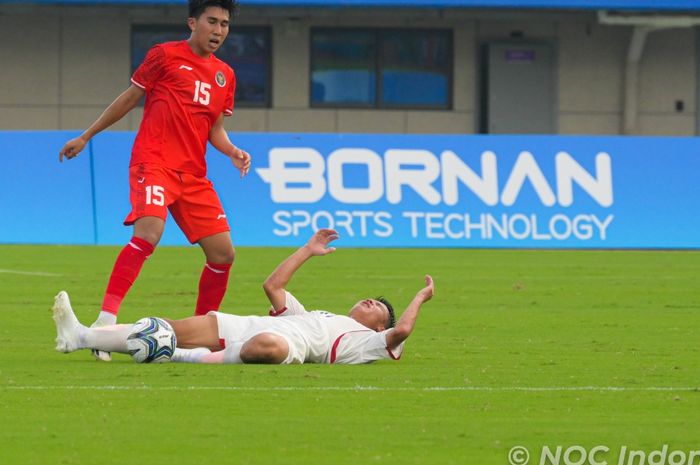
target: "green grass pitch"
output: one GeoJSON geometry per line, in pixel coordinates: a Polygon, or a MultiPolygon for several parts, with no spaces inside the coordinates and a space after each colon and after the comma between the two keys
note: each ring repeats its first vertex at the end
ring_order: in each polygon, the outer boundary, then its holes
{"type": "MultiPolygon", "coordinates": [[[[111,363],[96,363],[87,351],[66,355],[54,352],[55,332],[49,309],[58,290],[68,290],[78,317],[87,325],[94,320],[118,247],[0,246],[0,464],[419,464],[492,465],[508,464],[508,450],[518,444],[530,449],[532,463],[538,464],[542,446],[606,445],[612,452],[601,457],[616,465],[619,447],[650,451],[663,447],[687,451],[700,449],[700,337],[700,252],[366,249],[342,249],[332,255],[313,259],[298,272],[289,287],[307,307],[343,313],[358,299],[385,294],[400,311],[422,285],[425,272],[436,279],[436,297],[425,305],[401,361],[359,366],[206,366],[177,364],[139,365],[118,354],[111,363]]],[[[131,322],[142,316],[187,317],[193,311],[202,259],[199,249],[160,247],[147,263],[122,308],[120,322],[131,322]]],[[[260,283],[292,249],[240,247],[222,310],[240,314],[265,314],[267,306],[260,283]]]]}

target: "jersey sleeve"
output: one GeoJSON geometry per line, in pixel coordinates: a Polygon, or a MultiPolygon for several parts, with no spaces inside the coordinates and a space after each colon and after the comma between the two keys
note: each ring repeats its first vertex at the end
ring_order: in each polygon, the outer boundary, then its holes
{"type": "Polygon", "coordinates": [[[236,80],[235,73],[232,72],[230,81],[228,86],[225,100],[225,104],[223,114],[226,116],[232,116],[234,107],[234,100],[236,85],[236,80]]]}
{"type": "Polygon", "coordinates": [[[148,52],[144,60],[134,73],[131,79],[132,83],[148,92],[152,89],[156,82],[160,79],[163,74],[165,67],[166,56],[163,47],[160,45],[154,45],[148,52]]]}
{"type": "Polygon", "coordinates": [[[402,354],[404,346],[404,341],[395,348],[391,349],[387,347],[386,337],[388,330],[377,332],[370,330],[366,331],[357,331],[345,333],[338,338],[333,345],[331,352],[330,363],[345,364],[359,364],[368,363],[383,359],[399,360],[402,354]]]}
{"type": "Polygon", "coordinates": [[[306,313],[305,307],[289,292],[285,290],[285,306],[281,309],[275,310],[271,305],[269,312],[270,316],[281,316],[300,315],[306,313]]]}

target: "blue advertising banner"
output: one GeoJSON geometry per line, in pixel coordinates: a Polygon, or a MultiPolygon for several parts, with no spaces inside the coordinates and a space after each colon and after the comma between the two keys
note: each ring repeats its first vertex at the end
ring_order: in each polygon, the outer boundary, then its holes
{"type": "MultiPolygon", "coordinates": [[[[408,7],[431,8],[508,8],[531,9],[599,9],[638,10],[700,10],[700,0],[240,0],[242,7],[248,6],[321,7],[408,7]]],[[[25,4],[29,3],[42,4],[88,4],[99,5],[122,4],[141,5],[164,4],[186,4],[185,0],[110,0],[106,1],[88,0],[0,0],[0,4],[25,4]]]]}
{"type": "MultiPolygon", "coordinates": [[[[431,247],[682,248],[700,247],[700,183],[696,182],[700,166],[700,143],[694,138],[565,137],[549,136],[454,136],[330,135],[294,135],[236,136],[237,143],[254,153],[254,169],[243,183],[217,182],[217,188],[232,205],[231,218],[239,242],[261,245],[296,245],[314,229],[330,226],[338,230],[348,246],[431,247]]],[[[212,170],[213,180],[227,169],[212,170]]]]}
{"type": "Polygon", "coordinates": [[[58,161],[58,152],[66,140],[79,135],[68,131],[54,131],[40,132],[28,131],[0,132],[0,142],[2,165],[0,172],[0,242],[13,243],[90,244],[95,244],[93,198],[90,147],[85,148],[85,156],[60,165],[58,161]]]}
{"type": "MultiPolygon", "coordinates": [[[[208,156],[209,175],[223,203],[236,245],[295,246],[319,228],[332,227],[339,231],[343,246],[374,247],[602,248],[700,248],[700,141],[696,138],[629,137],[413,135],[269,134],[231,134],[236,144],[253,154],[253,166],[248,176],[242,180],[228,158],[210,148],[208,156]]],[[[72,132],[0,132],[0,144],[7,156],[0,177],[0,242],[31,243],[122,244],[131,236],[131,229],[120,225],[130,209],[128,185],[128,162],[134,134],[118,132],[99,134],[82,156],[59,165],[56,153],[72,132]]],[[[185,238],[170,218],[161,244],[187,244],[185,238]]]]}

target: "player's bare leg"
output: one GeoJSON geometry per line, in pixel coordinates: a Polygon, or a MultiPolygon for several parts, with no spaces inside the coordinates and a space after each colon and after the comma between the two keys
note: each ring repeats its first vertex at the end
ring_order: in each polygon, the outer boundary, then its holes
{"type": "Polygon", "coordinates": [[[198,241],[206,257],[206,263],[201,275],[199,285],[199,292],[195,311],[195,315],[204,315],[210,311],[217,311],[226,292],[230,269],[235,257],[235,253],[229,232],[223,232],[204,237],[198,241]]]}
{"type": "Polygon", "coordinates": [[[218,322],[216,316],[212,315],[196,316],[178,320],[172,320],[166,319],[171,325],[176,334],[178,347],[188,349],[204,347],[216,352],[221,349],[218,332],[218,322]]]}
{"type": "Polygon", "coordinates": [[[167,320],[173,328],[176,334],[178,345],[172,357],[171,361],[175,362],[194,363],[223,363],[223,356],[224,352],[221,348],[218,336],[218,322],[216,316],[212,315],[206,315],[204,316],[196,316],[180,320],[167,320]]]}
{"type": "MultiPolygon", "coordinates": [[[[92,328],[108,326],[116,324],[118,310],[123,299],[138,275],[144,262],[152,253],[163,234],[165,223],[162,218],[151,216],[146,216],[136,220],[134,224],[134,235],[117,258],[109,281],[103,302],[102,310],[97,319],[91,326],[92,328]]],[[[96,359],[103,361],[111,361],[111,356],[108,352],[94,349],[92,352],[96,359]]]]}
{"type": "Polygon", "coordinates": [[[246,341],[242,346],[240,352],[240,358],[243,363],[260,364],[281,364],[287,358],[289,351],[289,347],[285,338],[276,334],[270,333],[261,333],[246,341]]]}
{"type": "Polygon", "coordinates": [[[260,333],[244,343],[239,342],[229,345],[224,349],[213,352],[207,348],[201,347],[189,349],[177,348],[172,358],[173,362],[217,364],[281,364],[286,360],[289,350],[287,341],[279,335],[270,333],[260,333]]]}
{"type": "MultiPolygon", "coordinates": [[[[276,334],[270,333],[261,333],[253,337],[244,343],[239,342],[229,345],[223,350],[218,350],[218,347],[212,347],[213,351],[205,347],[183,348],[191,345],[205,342],[196,333],[202,329],[200,316],[179,321],[188,327],[185,330],[181,329],[181,334],[186,337],[192,331],[193,338],[187,340],[185,344],[181,344],[180,335],[178,333],[178,347],[172,357],[173,362],[219,364],[282,364],[286,359],[289,352],[289,347],[286,339],[276,334]]],[[[169,322],[173,324],[179,322],[169,322]]]]}
{"type": "Polygon", "coordinates": [[[172,325],[177,337],[178,347],[172,361],[198,363],[231,363],[280,364],[287,358],[289,351],[287,340],[277,334],[269,333],[261,333],[253,337],[244,343],[235,343],[221,350],[218,333],[218,321],[215,315],[211,315],[190,317],[182,320],[166,320],[172,325]]]}
{"type": "Polygon", "coordinates": [[[134,236],[147,241],[155,247],[159,242],[162,237],[165,227],[165,222],[162,218],[153,216],[146,216],[138,219],[134,222],[134,236]]]}
{"type": "Polygon", "coordinates": [[[233,264],[235,253],[229,231],[220,233],[205,237],[199,240],[198,244],[201,246],[208,262],[233,264]]]}

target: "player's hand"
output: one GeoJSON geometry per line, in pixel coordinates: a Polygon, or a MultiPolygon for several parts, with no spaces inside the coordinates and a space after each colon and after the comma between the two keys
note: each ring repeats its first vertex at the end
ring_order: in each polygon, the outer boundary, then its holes
{"type": "Polygon", "coordinates": [[[314,256],[330,254],[335,251],[335,247],[328,247],[329,243],[335,240],[339,237],[338,232],[332,229],[319,229],[309,240],[306,245],[306,246],[314,256]]]}
{"type": "Polygon", "coordinates": [[[234,151],[229,156],[234,165],[239,170],[241,174],[241,178],[247,175],[249,171],[251,163],[251,157],[249,153],[234,146],[234,151]]]}
{"type": "Polygon", "coordinates": [[[420,298],[423,303],[429,301],[434,295],[435,291],[433,278],[429,275],[425,275],[425,280],[426,286],[417,293],[416,297],[420,298]]]}
{"type": "Polygon", "coordinates": [[[64,158],[69,159],[76,157],[84,148],[87,143],[87,141],[81,137],[77,137],[68,141],[64,146],[59,153],[59,161],[62,162],[64,158]]]}

